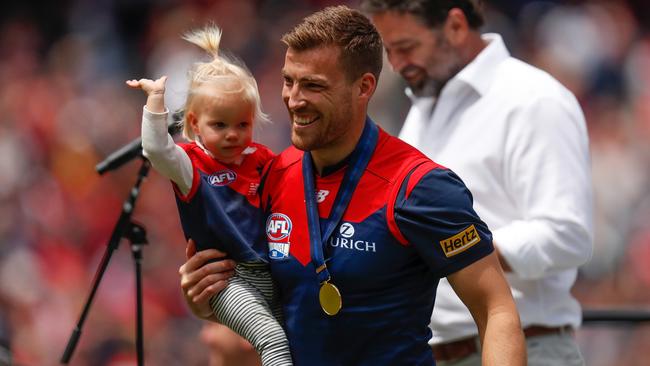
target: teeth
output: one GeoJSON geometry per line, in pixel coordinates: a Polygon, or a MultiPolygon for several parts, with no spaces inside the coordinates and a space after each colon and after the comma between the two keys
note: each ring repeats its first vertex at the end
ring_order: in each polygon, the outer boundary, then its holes
{"type": "Polygon", "coordinates": [[[310,118],[306,117],[299,117],[295,116],[294,119],[294,123],[298,124],[299,125],[307,125],[314,121],[310,118]]]}

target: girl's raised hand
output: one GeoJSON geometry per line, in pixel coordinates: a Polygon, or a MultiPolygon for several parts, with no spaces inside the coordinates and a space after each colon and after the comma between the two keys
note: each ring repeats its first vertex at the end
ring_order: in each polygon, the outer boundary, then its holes
{"type": "Polygon", "coordinates": [[[143,78],[138,80],[133,79],[125,81],[129,87],[143,90],[147,96],[146,108],[151,112],[156,113],[161,113],[165,112],[164,100],[165,84],[168,76],[163,76],[155,80],[143,78]]]}
{"type": "Polygon", "coordinates": [[[127,80],[126,83],[129,87],[143,90],[148,96],[154,94],[164,94],[165,88],[165,84],[168,76],[163,76],[155,80],[148,79],[144,78],[137,80],[133,79],[131,80],[127,80]]]}

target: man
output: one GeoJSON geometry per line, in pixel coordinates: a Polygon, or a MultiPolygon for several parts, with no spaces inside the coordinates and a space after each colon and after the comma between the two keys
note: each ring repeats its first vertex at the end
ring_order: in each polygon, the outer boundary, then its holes
{"type": "MultiPolygon", "coordinates": [[[[453,172],[432,162],[416,150],[381,130],[366,115],[368,103],[374,92],[382,64],[382,45],[378,32],[361,13],[342,6],[327,8],[310,16],[282,38],[288,47],[282,72],[284,79],[282,94],[292,122],[292,147],[281,154],[267,168],[261,191],[262,208],[266,211],[266,232],[272,273],[280,289],[293,358],[295,365],[435,365],[427,340],[431,337],[428,325],[439,278],[446,276],[454,289],[468,306],[477,323],[483,347],[483,362],[492,365],[525,365],[523,337],[515,307],[492,246],[490,232],[472,209],[471,194],[453,172]]],[[[180,271],[183,290],[195,314],[206,314],[206,299],[222,287],[225,276],[213,268],[200,267],[206,259],[220,256],[214,251],[203,251],[190,258],[180,271]]]]}
{"type": "MultiPolygon", "coordinates": [[[[400,73],[410,86],[407,92],[413,103],[400,135],[402,139],[418,148],[429,157],[457,172],[474,195],[474,207],[493,232],[494,244],[519,310],[527,341],[529,365],[581,365],[583,361],[571,334],[581,321],[580,306],[570,293],[579,266],[590,258],[592,249],[592,211],[588,143],[584,117],[574,96],[549,75],[510,56],[499,34],[479,34],[483,19],[475,1],[465,0],[438,1],[434,0],[363,0],[362,7],[369,14],[382,37],[388,58],[394,70],[400,73]]],[[[447,365],[479,365],[480,360],[477,330],[467,309],[453,292],[449,283],[443,280],[439,286],[431,323],[434,354],[447,365]]]]}

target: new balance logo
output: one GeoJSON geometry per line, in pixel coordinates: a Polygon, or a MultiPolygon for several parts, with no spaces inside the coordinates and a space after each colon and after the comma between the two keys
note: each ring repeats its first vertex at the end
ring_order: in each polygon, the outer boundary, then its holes
{"type": "Polygon", "coordinates": [[[329,195],[330,191],[328,190],[318,190],[320,191],[316,192],[316,197],[317,203],[322,203],[326,198],[329,195]]]}

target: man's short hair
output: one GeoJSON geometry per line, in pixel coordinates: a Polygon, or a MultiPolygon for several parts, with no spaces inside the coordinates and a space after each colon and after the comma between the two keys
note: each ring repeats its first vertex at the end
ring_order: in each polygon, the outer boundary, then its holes
{"type": "Polygon", "coordinates": [[[365,12],[371,14],[382,13],[388,11],[395,11],[402,14],[406,13],[415,16],[424,22],[423,23],[432,28],[437,27],[444,23],[447,18],[449,11],[453,8],[457,8],[463,11],[471,29],[478,29],[484,24],[484,20],[481,8],[482,0],[362,0],[361,9],[365,12]]]}
{"type": "Polygon", "coordinates": [[[382,57],[383,47],[379,33],[369,20],[359,11],[343,6],[334,6],[326,8],[307,17],[289,32],[284,35],[281,40],[290,48],[299,51],[304,51],[324,46],[337,46],[341,51],[340,58],[343,69],[349,80],[356,80],[365,73],[370,72],[378,79],[382,68],[382,57]]]}

